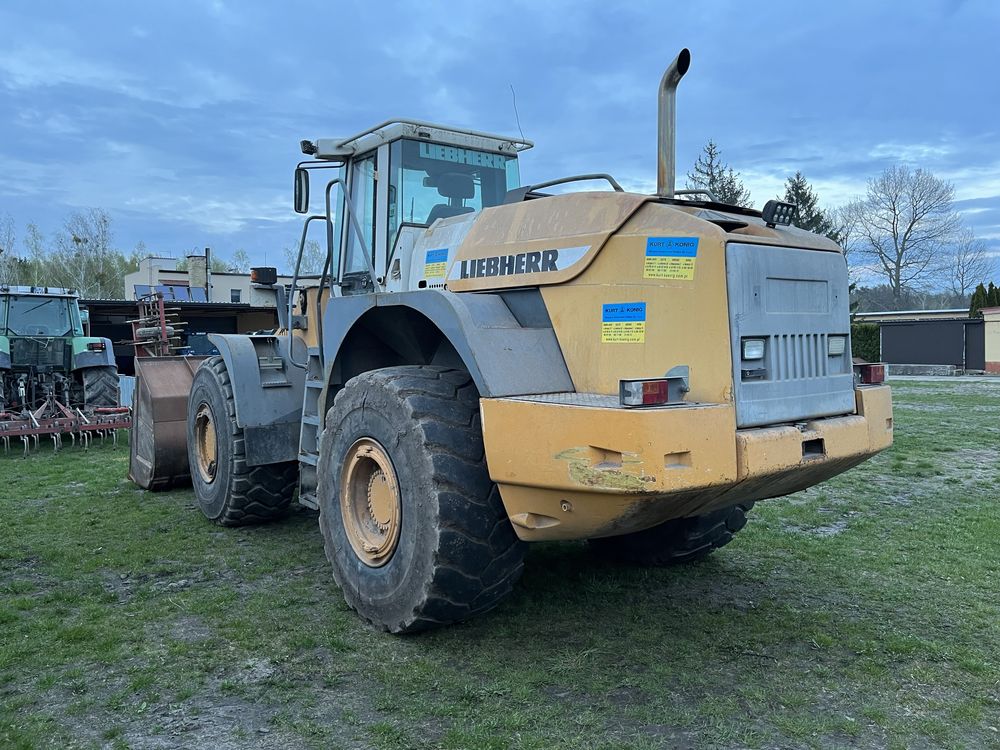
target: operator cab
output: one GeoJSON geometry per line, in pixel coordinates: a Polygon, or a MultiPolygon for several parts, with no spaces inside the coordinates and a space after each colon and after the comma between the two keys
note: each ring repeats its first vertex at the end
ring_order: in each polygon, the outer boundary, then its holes
{"type": "Polygon", "coordinates": [[[80,311],[76,299],[76,294],[68,290],[42,287],[0,287],[0,336],[11,337],[57,337],[80,336],[84,334],[80,311]]]}
{"type": "MultiPolygon", "coordinates": [[[[302,151],[315,159],[298,165],[295,177],[295,211],[309,213],[310,173],[336,167],[337,175],[325,182],[325,213],[309,216],[303,229],[300,256],[312,221],[320,222],[326,227],[326,264],[321,275],[331,281],[335,294],[355,294],[384,290],[392,262],[410,248],[418,235],[437,221],[474,212],[503,203],[508,191],[520,187],[517,154],[533,145],[528,141],[408,120],[387,122],[348,138],[301,142],[302,151]]],[[[330,173],[318,172],[317,178],[330,173]]]]}

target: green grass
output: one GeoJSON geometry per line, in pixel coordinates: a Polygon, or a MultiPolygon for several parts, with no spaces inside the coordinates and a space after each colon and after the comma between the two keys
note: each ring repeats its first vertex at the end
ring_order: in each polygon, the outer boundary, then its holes
{"type": "Polygon", "coordinates": [[[664,571],[601,565],[581,543],[532,546],[523,583],[496,612],[453,628],[402,639],[370,631],[345,607],[328,571],[314,514],[302,511],[273,526],[229,531],[211,525],[195,510],[190,490],[151,495],[126,481],[127,450],[110,446],[0,459],[0,747],[511,748],[808,747],[1000,747],[1000,383],[905,383],[895,387],[896,444],[891,451],[815,489],[758,505],[738,539],[704,563],[664,571]]]}

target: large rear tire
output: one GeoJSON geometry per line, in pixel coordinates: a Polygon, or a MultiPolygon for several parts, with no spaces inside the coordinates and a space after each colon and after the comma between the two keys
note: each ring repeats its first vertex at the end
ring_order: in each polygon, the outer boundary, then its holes
{"type": "Polygon", "coordinates": [[[665,566],[690,562],[704,558],[716,550],[732,541],[734,535],[746,525],[746,515],[753,506],[754,502],[746,502],[729,508],[698,516],[671,520],[646,530],[624,535],[589,540],[593,550],[602,556],[621,562],[645,566],[665,566]]]}
{"type": "Polygon", "coordinates": [[[256,466],[247,466],[243,429],[237,425],[233,390],[223,357],[215,356],[204,361],[195,374],[188,403],[187,424],[187,447],[192,483],[199,506],[206,517],[224,526],[237,526],[267,522],[287,514],[296,486],[298,468],[296,461],[256,466]]]}
{"type": "Polygon", "coordinates": [[[468,373],[434,366],[406,366],[372,370],[348,381],[327,413],[318,462],[318,500],[326,553],[347,603],[375,627],[395,633],[408,633],[456,622],[495,607],[510,591],[523,570],[524,543],[518,540],[485,464],[478,393],[468,373]]]}
{"type": "Polygon", "coordinates": [[[112,366],[84,368],[81,373],[84,403],[85,407],[115,407],[119,406],[120,397],[119,380],[117,369],[112,366]]]}

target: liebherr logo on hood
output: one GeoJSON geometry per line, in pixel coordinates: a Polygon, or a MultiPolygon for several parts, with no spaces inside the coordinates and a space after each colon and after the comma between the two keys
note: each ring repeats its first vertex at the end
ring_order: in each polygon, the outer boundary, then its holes
{"type": "Polygon", "coordinates": [[[476,278],[552,272],[565,270],[581,260],[591,246],[577,247],[560,248],[486,257],[459,261],[453,264],[449,276],[449,280],[470,279],[476,278]]]}

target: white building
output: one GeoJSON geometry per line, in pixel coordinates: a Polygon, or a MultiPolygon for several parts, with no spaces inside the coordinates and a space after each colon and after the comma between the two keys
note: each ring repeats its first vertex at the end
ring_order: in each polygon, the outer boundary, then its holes
{"type": "MultiPolygon", "coordinates": [[[[140,261],[138,270],[125,276],[126,297],[134,299],[150,291],[163,291],[167,299],[250,304],[254,307],[275,307],[275,296],[273,291],[252,286],[249,274],[229,272],[206,272],[206,258],[200,254],[186,257],[187,270],[176,270],[178,259],[150,256],[140,261]]],[[[290,286],[292,280],[291,276],[277,276],[277,283],[290,286]]]]}

